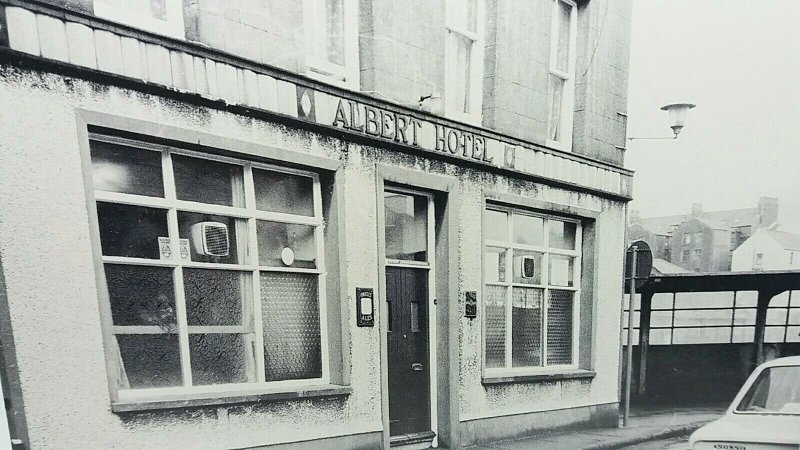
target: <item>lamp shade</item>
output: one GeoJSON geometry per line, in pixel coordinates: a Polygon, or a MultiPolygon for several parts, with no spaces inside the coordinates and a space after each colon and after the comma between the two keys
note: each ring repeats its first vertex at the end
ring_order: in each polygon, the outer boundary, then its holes
{"type": "Polygon", "coordinates": [[[661,109],[668,112],[670,125],[676,137],[685,125],[687,114],[688,116],[688,110],[693,108],[697,105],[686,103],[676,103],[663,106],[661,109]]]}

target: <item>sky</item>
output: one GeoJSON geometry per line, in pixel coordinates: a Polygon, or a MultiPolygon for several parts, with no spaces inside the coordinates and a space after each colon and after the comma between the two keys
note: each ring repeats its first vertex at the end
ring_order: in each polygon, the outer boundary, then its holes
{"type": "Polygon", "coordinates": [[[659,108],[669,103],[683,102],[694,103],[697,107],[689,111],[688,122],[677,140],[629,140],[625,166],[634,171],[634,200],[630,207],[645,217],[690,213],[692,203],[701,203],[705,211],[755,207],[760,196],[778,197],[780,229],[800,233],[800,0],[633,0],[628,105],[628,137],[672,136],[667,114],[659,108]]]}

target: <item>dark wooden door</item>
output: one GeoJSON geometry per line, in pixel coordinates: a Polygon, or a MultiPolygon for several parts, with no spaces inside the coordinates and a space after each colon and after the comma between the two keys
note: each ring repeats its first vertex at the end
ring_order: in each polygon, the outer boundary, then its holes
{"type": "Polygon", "coordinates": [[[388,308],[388,374],[390,435],[394,436],[427,431],[431,430],[430,411],[430,383],[428,317],[428,271],[423,269],[386,266],[386,285],[388,308]]]}

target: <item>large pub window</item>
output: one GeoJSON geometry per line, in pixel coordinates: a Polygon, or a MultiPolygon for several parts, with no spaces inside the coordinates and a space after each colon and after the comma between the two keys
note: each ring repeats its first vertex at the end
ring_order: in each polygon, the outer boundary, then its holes
{"type": "Polygon", "coordinates": [[[328,381],[325,319],[321,320],[325,299],[321,194],[319,179],[314,173],[182,150],[176,148],[93,134],[90,143],[94,193],[107,292],[105,309],[110,311],[113,342],[106,356],[114,360],[120,402],[161,394],[180,394],[227,389],[245,389],[267,384],[324,383],[328,381]]]}
{"type": "Polygon", "coordinates": [[[485,211],[484,224],[484,289],[483,294],[485,329],[484,335],[485,351],[484,364],[487,374],[521,373],[541,368],[577,368],[577,362],[581,260],[581,226],[577,221],[511,208],[489,205],[485,211]]]}

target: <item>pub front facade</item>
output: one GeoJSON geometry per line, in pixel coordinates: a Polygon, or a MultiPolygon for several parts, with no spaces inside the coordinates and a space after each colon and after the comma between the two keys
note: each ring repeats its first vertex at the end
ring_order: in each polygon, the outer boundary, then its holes
{"type": "Polygon", "coordinates": [[[0,0],[0,315],[6,420],[16,448],[384,448],[401,445],[454,448],[574,426],[617,426],[622,263],[626,206],[632,195],[632,173],[623,168],[630,3],[624,0],[476,0],[411,3],[376,0],[231,1],[157,0],[144,4],[114,0],[0,0]]]}

